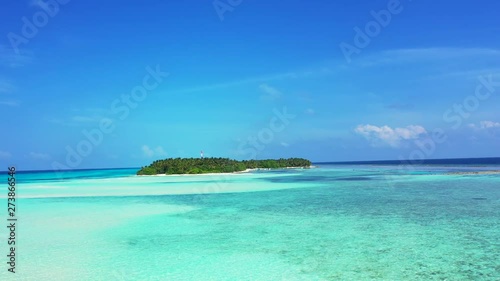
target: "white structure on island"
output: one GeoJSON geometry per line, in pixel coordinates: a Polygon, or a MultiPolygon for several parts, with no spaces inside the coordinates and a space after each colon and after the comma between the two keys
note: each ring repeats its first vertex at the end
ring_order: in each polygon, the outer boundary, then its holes
{"type": "Polygon", "coordinates": [[[204,152],[202,150],[200,153],[202,160],[204,157],[204,152]]]}

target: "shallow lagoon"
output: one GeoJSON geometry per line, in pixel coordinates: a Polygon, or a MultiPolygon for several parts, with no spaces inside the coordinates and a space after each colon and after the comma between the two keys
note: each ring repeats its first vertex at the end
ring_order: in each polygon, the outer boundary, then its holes
{"type": "Polygon", "coordinates": [[[450,172],[464,167],[420,167],[412,171],[401,170],[394,166],[346,166],[320,165],[317,169],[264,171],[225,176],[136,177],[133,170],[78,171],[65,174],[65,179],[55,178],[49,173],[18,174],[18,272],[15,279],[5,269],[0,272],[0,280],[495,280],[500,279],[500,175],[445,175],[450,172]]]}

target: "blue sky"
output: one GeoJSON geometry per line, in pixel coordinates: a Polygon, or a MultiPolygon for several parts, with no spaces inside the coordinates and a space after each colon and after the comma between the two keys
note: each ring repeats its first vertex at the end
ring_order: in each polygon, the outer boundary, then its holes
{"type": "Polygon", "coordinates": [[[198,157],[202,149],[207,156],[241,158],[305,157],[315,161],[481,157],[500,156],[500,23],[497,13],[500,3],[491,0],[475,3],[468,1],[272,1],[78,1],[11,1],[2,1],[0,39],[0,166],[15,165],[20,169],[47,169],[108,167],[137,167],[165,157],[198,157]]]}

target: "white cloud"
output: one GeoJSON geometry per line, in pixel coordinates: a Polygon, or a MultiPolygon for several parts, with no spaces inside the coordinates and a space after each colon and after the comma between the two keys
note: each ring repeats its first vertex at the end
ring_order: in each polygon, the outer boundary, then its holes
{"type": "Polygon", "coordinates": [[[4,45],[0,45],[0,65],[6,66],[12,68],[21,67],[29,63],[33,60],[33,55],[32,53],[25,50],[18,50],[19,52],[18,54],[14,49],[7,47],[4,45]]]}
{"type": "Polygon", "coordinates": [[[155,149],[155,153],[159,156],[166,156],[167,154],[161,146],[159,146],[155,149]]]}
{"type": "Polygon", "coordinates": [[[141,148],[142,151],[144,156],[149,158],[156,157],[163,157],[167,156],[167,154],[164,149],[160,146],[158,146],[155,148],[151,148],[147,145],[143,145],[141,148]]]}
{"type": "Polygon", "coordinates": [[[261,96],[261,98],[265,100],[274,100],[279,99],[282,95],[282,93],[278,90],[276,88],[272,87],[267,84],[261,84],[258,88],[266,94],[261,96]]]}
{"type": "Polygon", "coordinates": [[[475,124],[471,123],[467,126],[476,131],[474,132],[480,134],[485,133],[496,138],[500,138],[500,122],[488,121],[481,121],[477,124],[475,124]]]}
{"type": "Polygon", "coordinates": [[[259,83],[278,80],[294,79],[298,77],[303,76],[303,73],[288,72],[290,73],[285,73],[269,75],[249,78],[226,82],[208,85],[200,86],[189,88],[182,89],[173,92],[182,93],[189,93],[205,91],[214,90],[225,88],[229,88],[231,87],[244,85],[254,83],[259,83]]]}
{"type": "Polygon", "coordinates": [[[68,110],[73,113],[70,115],[47,118],[46,121],[56,124],[67,126],[78,126],[87,125],[90,123],[97,123],[106,121],[107,122],[113,123],[113,120],[107,117],[109,113],[106,109],[100,108],[73,108],[68,110]]]}
{"type": "Polygon", "coordinates": [[[3,93],[8,94],[14,92],[16,88],[15,87],[13,84],[6,80],[0,80],[0,94],[3,93]]]}
{"type": "Polygon", "coordinates": [[[480,128],[484,129],[491,128],[498,128],[500,127],[500,123],[499,122],[487,121],[481,121],[480,124],[480,128]]]}
{"type": "Polygon", "coordinates": [[[201,92],[244,85],[250,84],[270,82],[273,81],[285,80],[303,78],[329,75],[333,73],[333,71],[327,68],[315,68],[315,69],[299,71],[273,74],[253,77],[251,77],[237,80],[214,84],[198,86],[190,88],[186,88],[173,91],[175,93],[188,93],[201,92]]]}
{"type": "Polygon", "coordinates": [[[314,115],[315,114],[315,110],[311,108],[309,108],[305,110],[305,113],[309,115],[314,115]]]}
{"type": "Polygon", "coordinates": [[[388,64],[414,63],[433,62],[447,60],[484,59],[495,59],[500,57],[500,49],[484,48],[464,48],[442,47],[434,47],[430,48],[419,48],[397,49],[388,50],[372,54],[367,56],[362,60],[359,61],[362,66],[374,66],[388,64]]]}
{"type": "Polygon", "coordinates": [[[81,116],[74,116],[70,119],[73,121],[78,122],[94,122],[99,120],[102,118],[97,117],[81,116]]]}
{"type": "MultiPolygon", "coordinates": [[[[15,92],[16,88],[13,84],[8,81],[4,79],[0,79],[0,95],[4,96],[8,96],[14,92],[15,92]]],[[[0,100],[0,105],[12,106],[16,106],[20,104],[18,102],[11,99],[7,99],[3,98],[1,99],[0,100]]]]}
{"type": "Polygon", "coordinates": [[[416,59],[420,59],[424,58],[428,59],[441,58],[451,58],[467,56],[500,56],[500,50],[496,49],[486,48],[461,48],[439,47],[435,47],[431,48],[419,48],[401,49],[397,49],[385,51],[382,53],[391,56],[396,56],[409,58],[412,57],[416,57],[416,59]]]}
{"type": "Polygon", "coordinates": [[[0,151],[0,159],[6,159],[11,157],[11,154],[8,152],[4,151],[0,151]]]}
{"type": "Polygon", "coordinates": [[[0,101],[0,105],[13,106],[11,107],[15,106],[18,106],[19,104],[18,102],[14,101],[0,101]]]}
{"type": "Polygon", "coordinates": [[[50,159],[50,155],[45,153],[30,152],[29,155],[32,158],[38,160],[46,160],[50,159]]]}
{"type": "MultiPolygon", "coordinates": [[[[106,116],[108,112],[104,109],[98,108],[87,108],[83,109],[73,109],[72,111],[78,112],[77,113],[77,114],[73,116],[72,116],[70,120],[77,123],[98,122],[103,121],[101,120],[108,119],[106,116]]],[[[109,123],[113,121],[109,119],[109,123]]]]}
{"type": "Polygon", "coordinates": [[[141,149],[142,150],[144,155],[147,157],[152,157],[154,156],[154,152],[153,150],[148,147],[150,146],[144,145],[143,145],[141,149]]]}
{"type": "Polygon", "coordinates": [[[356,127],[355,132],[363,136],[370,141],[375,145],[382,144],[386,144],[392,147],[398,147],[405,141],[419,138],[422,135],[428,133],[422,126],[416,125],[411,125],[404,128],[392,128],[388,126],[377,127],[377,126],[366,124],[368,125],[359,125],[356,127]]]}

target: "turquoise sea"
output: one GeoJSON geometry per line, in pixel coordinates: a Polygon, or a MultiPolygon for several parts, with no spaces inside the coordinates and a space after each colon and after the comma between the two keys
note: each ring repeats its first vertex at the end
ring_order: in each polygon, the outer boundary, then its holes
{"type": "MultiPolygon", "coordinates": [[[[459,171],[500,170],[500,165],[491,164],[485,165],[419,165],[408,171],[396,165],[342,164],[316,164],[316,168],[261,171],[230,175],[175,176],[135,176],[136,169],[94,170],[71,171],[58,174],[50,172],[21,172],[17,174],[17,258],[15,275],[7,271],[7,228],[1,227],[1,280],[285,280],[500,280],[500,174],[463,175],[448,173],[459,171]]],[[[6,187],[0,198],[0,212],[7,226],[6,187]]]]}

